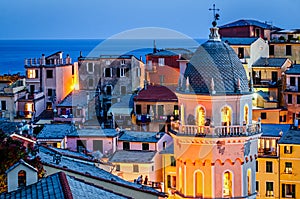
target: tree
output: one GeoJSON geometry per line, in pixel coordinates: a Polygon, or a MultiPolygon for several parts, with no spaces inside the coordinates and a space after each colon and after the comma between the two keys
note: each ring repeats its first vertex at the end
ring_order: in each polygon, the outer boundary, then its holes
{"type": "Polygon", "coordinates": [[[10,136],[6,134],[1,130],[0,131],[0,184],[0,193],[7,191],[7,177],[5,172],[13,165],[19,161],[21,159],[22,159],[38,169],[38,175],[40,179],[44,175],[44,170],[39,157],[33,157],[32,159],[32,155],[35,151],[35,150],[32,145],[28,147],[29,148],[24,147],[22,142],[17,140],[13,140],[10,136]]]}

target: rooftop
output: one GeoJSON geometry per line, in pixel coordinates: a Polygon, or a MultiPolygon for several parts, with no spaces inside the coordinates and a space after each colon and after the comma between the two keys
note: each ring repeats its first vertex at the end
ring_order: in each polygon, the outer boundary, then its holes
{"type": "Polygon", "coordinates": [[[95,166],[93,162],[89,164],[81,161],[76,161],[76,159],[72,159],[64,158],[64,156],[62,156],[61,160],[57,165],[53,160],[53,155],[56,153],[51,150],[45,147],[40,146],[39,148],[39,152],[38,154],[41,159],[41,162],[45,165],[62,170],[63,170],[80,175],[86,176],[90,176],[96,180],[108,182],[107,183],[117,184],[119,186],[123,186],[140,191],[160,196],[165,196],[164,194],[150,187],[130,182],[127,181],[106,171],[95,166]]]}
{"type": "Polygon", "coordinates": [[[1,129],[4,133],[11,134],[17,131],[18,129],[18,125],[21,123],[17,122],[12,122],[4,121],[0,121],[0,131],[1,129]]]}
{"type": "Polygon", "coordinates": [[[290,126],[290,124],[261,124],[262,132],[262,137],[281,137],[280,133],[282,130],[283,135],[285,135],[285,133],[289,130],[290,126]]]}
{"type": "Polygon", "coordinates": [[[288,59],[286,58],[261,58],[257,60],[252,66],[253,67],[277,67],[281,68],[288,59]]]}
{"type": "Polygon", "coordinates": [[[229,44],[230,45],[250,45],[256,41],[257,40],[259,39],[257,38],[238,38],[224,37],[220,39],[222,40],[222,41],[229,44]]]}
{"type": "Polygon", "coordinates": [[[147,132],[129,131],[123,131],[120,133],[119,140],[120,141],[138,142],[150,142],[155,143],[159,141],[164,134],[164,132],[158,132],[160,133],[154,132],[147,132]]]}
{"type": "Polygon", "coordinates": [[[105,189],[101,187],[70,176],[62,172],[60,172],[48,176],[31,185],[25,187],[8,193],[4,193],[0,194],[0,199],[15,199],[20,198],[24,199],[39,198],[43,199],[44,198],[52,198],[60,199],[79,198],[85,199],[98,198],[120,198],[122,199],[129,198],[105,189]]]}
{"type": "Polygon", "coordinates": [[[116,151],[110,159],[109,161],[115,163],[153,163],[154,161],[153,159],[157,152],[155,151],[149,151],[131,150],[119,150],[121,151],[116,151]]]}
{"type": "Polygon", "coordinates": [[[147,85],[147,88],[142,89],[134,98],[134,101],[140,101],[157,102],[176,102],[178,101],[177,97],[171,90],[164,86],[158,85],[147,85]]]}
{"type": "Polygon", "coordinates": [[[272,25],[268,24],[265,22],[261,22],[256,20],[250,19],[242,19],[235,21],[221,26],[218,28],[229,28],[233,27],[250,26],[255,26],[266,29],[279,29],[279,28],[272,25]]]}
{"type": "Polygon", "coordinates": [[[68,134],[68,137],[115,137],[119,134],[118,133],[115,129],[101,129],[103,128],[97,129],[88,129],[84,128],[86,129],[77,129],[77,131],[74,131],[68,134]]]}
{"type": "Polygon", "coordinates": [[[43,128],[39,134],[37,135],[37,139],[62,139],[66,136],[72,133],[74,133],[74,131],[76,131],[75,125],[74,127],[72,124],[45,124],[43,128]]]}
{"type": "Polygon", "coordinates": [[[285,74],[300,74],[300,64],[294,64],[296,65],[292,65],[294,66],[285,71],[285,74]]]}
{"type": "Polygon", "coordinates": [[[293,144],[300,145],[300,130],[298,129],[295,130],[291,129],[287,131],[284,135],[279,141],[278,143],[281,144],[293,144]]]}

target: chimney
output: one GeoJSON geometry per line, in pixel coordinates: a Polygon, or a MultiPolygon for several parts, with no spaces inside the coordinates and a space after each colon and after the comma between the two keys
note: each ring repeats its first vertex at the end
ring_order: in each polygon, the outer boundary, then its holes
{"type": "Polygon", "coordinates": [[[45,54],[42,54],[42,58],[40,59],[42,59],[41,64],[43,67],[46,63],[45,54]]]}
{"type": "Polygon", "coordinates": [[[153,46],[154,44],[153,49],[153,53],[156,53],[157,51],[156,44],[156,40],[154,40],[153,46]]]}
{"type": "Polygon", "coordinates": [[[144,80],[144,90],[147,90],[148,83],[147,80],[144,80]]]}

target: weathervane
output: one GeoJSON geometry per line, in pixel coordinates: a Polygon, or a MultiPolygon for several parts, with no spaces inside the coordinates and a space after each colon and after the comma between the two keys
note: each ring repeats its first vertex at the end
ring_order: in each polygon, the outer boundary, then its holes
{"type": "Polygon", "coordinates": [[[216,14],[216,11],[220,11],[220,9],[215,8],[215,4],[213,4],[213,8],[209,8],[209,11],[213,11],[213,13],[214,21],[212,23],[213,27],[216,27],[217,23],[217,19],[218,21],[220,16],[217,12],[216,14]]]}

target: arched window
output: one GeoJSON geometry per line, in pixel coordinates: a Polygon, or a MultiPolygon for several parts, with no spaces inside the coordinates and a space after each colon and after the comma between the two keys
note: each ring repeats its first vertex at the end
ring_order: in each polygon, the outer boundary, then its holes
{"type": "Polygon", "coordinates": [[[18,187],[22,187],[26,186],[26,172],[23,170],[22,170],[18,172],[18,187]]]}
{"type": "Polygon", "coordinates": [[[248,195],[251,195],[251,169],[248,169],[247,172],[247,181],[248,189],[247,187],[248,193],[248,195]]]}
{"type": "Polygon", "coordinates": [[[249,114],[249,110],[248,105],[245,105],[244,108],[244,120],[245,124],[249,124],[249,116],[248,116],[249,114]]]}
{"type": "Polygon", "coordinates": [[[195,194],[194,192],[195,197],[200,198],[204,197],[203,196],[204,178],[203,173],[200,171],[196,171],[194,175],[194,190],[195,194]]]}
{"type": "Polygon", "coordinates": [[[232,173],[228,171],[226,171],[223,175],[223,197],[232,197],[232,173]]]}
{"type": "Polygon", "coordinates": [[[198,107],[196,111],[196,119],[197,117],[196,122],[197,122],[196,125],[200,126],[204,126],[205,124],[205,111],[203,107],[198,107]]]}
{"type": "Polygon", "coordinates": [[[223,126],[229,126],[231,125],[231,121],[232,111],[230,107],[226,106],[222,108],[221,113],[221,121],[223,126]]]}

